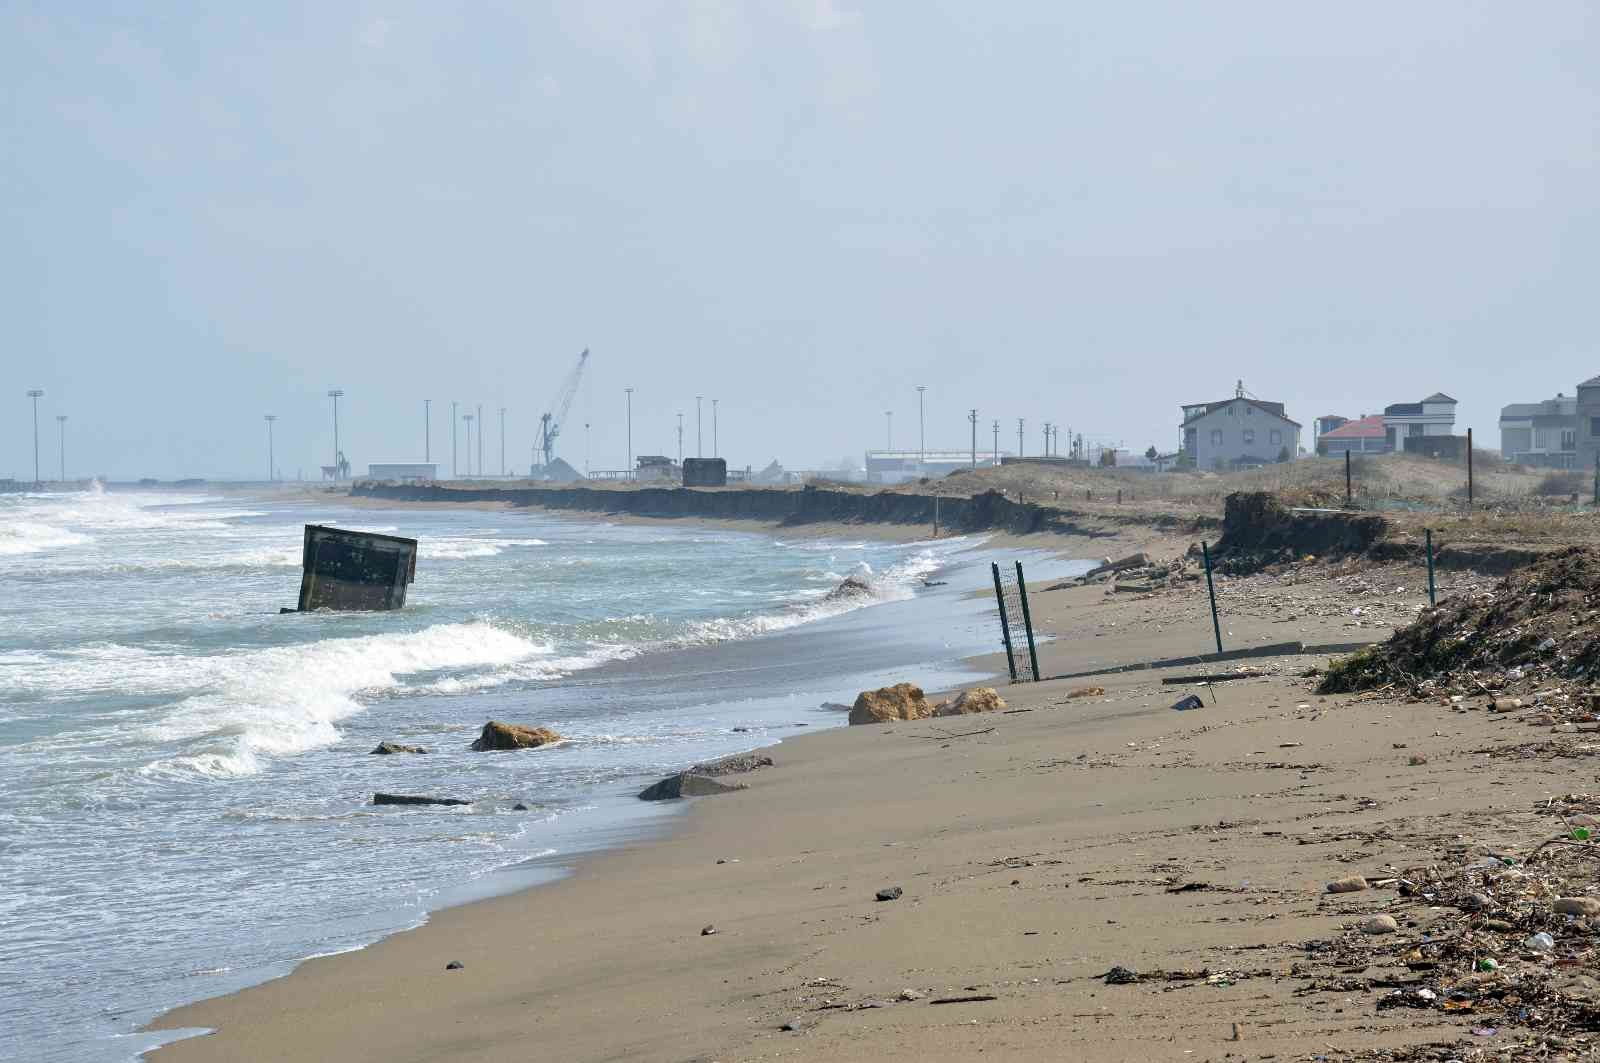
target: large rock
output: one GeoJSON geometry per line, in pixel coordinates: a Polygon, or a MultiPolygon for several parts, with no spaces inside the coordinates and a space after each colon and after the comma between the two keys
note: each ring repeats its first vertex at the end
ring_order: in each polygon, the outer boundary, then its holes
{"type": "Polygon", "coordinates": [[[386,740],[379,743],[377,747],[371,751],[372,755],[423,754],[429,753],[428,749],[420,746],[408,745],[386,740]]]}
{"type": "Polygon", "coordinates": [[[540,747],[561,740],[561,735],[544,727],[526,727],[491,720],[485,724],[479,737],[470,748],[475,751],[509,750],[540,747]]]}
{"type": "Polygon", "coordinates": [[[774,761],[771,756],[757,753],[745,753],[726,757],[713,761],[697,764],[690,768],[687,774],[710,777],[744,773],[773,765],[774,761]]]}
{"type": "Polygon", "coordinates": [[[980,687],[962,692],[953,700],[940,705],[933,712],[934,717],[943,717],[999,711],[1006,709],[1006,703],[994,687],[980,687]]]}
{"type": "Polygon", "coordinates": [[[850,576],[845,579],[825,596],[826,601],[843,600],[871,596],[872,592],[870,584],[865,580],[855,576],[850,576]]]}
{"type": "Polygon", "coordinates": [[[639,799],[648,801],[665,800],[723,794],[745,789],[745,785],[724,783],[710,777],[689,772],[685,772],[664,779],[650,786],[638,794],[639,799]]]}
{"type": "Polygon", "coordinates": [[[894,686],[859,693],[849,716],[850,725],[879,723],[894,720],[914,720],[926,718],[932,715],[932,710],[921,688],[911,683],[901,683],[894,686]]]}

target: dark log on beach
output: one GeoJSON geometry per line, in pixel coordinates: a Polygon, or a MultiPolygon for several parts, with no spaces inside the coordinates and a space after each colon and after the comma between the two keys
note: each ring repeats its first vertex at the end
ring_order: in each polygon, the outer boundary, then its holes
{"type": "Polygon", "coordinates": [[[458,806],[472,804],[469,800],[427,796],[375,793],[373,799],[373,805],[435,805],[458,806]]]}
{"type": "Polygon", "coordinates": [[[747,788],[741,784],[727,784],[705,776],[685,772],[659,781],[638,794],[639,799],[649,801],[678,799],[688,797],[710,796],[738,791],[747,788]]]}

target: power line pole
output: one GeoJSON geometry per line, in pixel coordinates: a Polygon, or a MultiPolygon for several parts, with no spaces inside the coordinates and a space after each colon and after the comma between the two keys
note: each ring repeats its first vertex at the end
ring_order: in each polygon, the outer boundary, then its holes
{"type": "Polygon", "coordinates": [[[500,435],[501,476],[505,477],[507,473],[505,459],[505,416],[508,408],[502,407],[499,409],[500,435]]]}
{"type": "Polygon", "coordinates": [[[974,408],[969,411],[969,420],[971,424],[972,440],[972,449],[971,460],[972,468],[976,469],[977,465],[976,458],[976,436],[977,410],[974,408]]]}
{"type": "Polygon", "coordinates": [[[1047,457],[1050,455],[1050,440],[1051,426],[1047,421],[1044,426],[1044,444],[1043,455],[1047,457]]]}
{"type": "Polygon", "coordinates": [[[64,458],[64,427],[68,415],[58,414],[56,418],[58,422],[59,436],[58,448],[59,462],[59,481],[64,485],[66,481],[64,458]]]}
{"type": "Polygon", "coordinates": [[[344,391],[338,388],[329,390],[327,394],[333,401],[333,423],[335,440],[334,461],[334,479],[337,483],[340,473],[340,455],[338,413],[338,399],[344,395],[344,391]]]}
{"type": "Polygon", "coordinates": [[[39,398],[44,394],[43,389],[29,389],[26,394],[32,399],[33,408],[34,446],[35,468],[35,488],[42,483],[40,476],[39,465],[38,419],[37,407],[39,398]]]}
{"type": "Polygon", "coordinates": [[[631,398],[635,388],[626,386],[625,390],[627,397],[627,465],[624,471],[624,479],[632,479],[634,472],[634,464],[633,449],[631,439],[631,398]]]}
{"type": "Polygon", "coordinates": [[[891,452],[893,451],[892,423],[892,410],[885,410],[886,422],[886,449],[891,452]]]}
{"type": "Polygon", "coordinates": [[[431,463],[431,399],[424,399],[425,415],[425,463],[431,463]]]}
{"type": "Polygon", "coordinates": [[[473,413],[468,413],[461,416],[465,424],[467,464],[467,476],[470,480],[472,474],[472,425],[474,418],[473,413]]]}
{"type": "Polygon", "coordinates": [[[703,396],[696,395],[697,411],[697,457],[703,458],[702,404],[703,396]]]}
{"type": "Polygon", "coordinates": [[[455,400],[451,400],[451,410],[452,448],[451,475],[453,480],[458,474],[457,444],[458,440],[457,419],[457,408],[459,403],[455,400]]]}
{"type": "Polygon", "coordinates": [[[681,468],[683,455],[683,434],[684,430],[683,421],[683,412],[677,414],[678,419],[677,438],[677,444],[678,463],[681,468]]]}
{"type": "Polygon", "coordinates": [[[481,403],[477,403],[477,410],[478,440],[478,474],[481,479],[483,475],[483,408],[481,403]]]}
{"type": "Polygon", "coordinates": [[[590,435],[591,423],[586,421],[585,426],[585,476],[586,480],[590,476],[591,468],[590,456],[591,454],[591,439],[590,435]]]}
{"type": "Polygon", "coordinates": [[[718,437],[718,409],[719,399],[713,397],[713,458],[720,457],[720,449],[718,437]]]}
{"type": "Polygon", "coordinates": [[[1024,433],[1024,418],[1018,417],[1018,429],[1019,447],[1018,458],[1025,457],[1024,433]]]}
{"type": "Polygon", "coordinates": [[[995,419],[993,423],[994,445],[994,462],[997,468],[1000,463],[1000,456],[998,446],[998,436],[1000,425],[999,419],[995,419]]]}
{"type": "Polygon", "coordinates": [[[267,414],[263,416],[268,426],[269,438],[269,483],[275,481],[274,425],[277,415],[267,414]]]}

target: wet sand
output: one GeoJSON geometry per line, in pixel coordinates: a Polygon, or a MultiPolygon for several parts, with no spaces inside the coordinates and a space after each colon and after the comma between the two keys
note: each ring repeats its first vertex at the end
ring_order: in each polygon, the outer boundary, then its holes
{"type": "MultiPolygon", "coordinates": [[[[839,729],[786,741],[772,751],[777,765],[743,777],[748,791],[693,802],[666,836],[586,859],[562,882],[437,913],[427,926],[350,954],[309,961],[285,979],[169,1013],[158,1025],[218,1030],[156,1051],[155,1060],[675,1060],[1256,1059],[1349,1054],[1462,1039],[1472,1019],[1440,1012],[1376,1011],[1374,987],[1312,991],[1301,970],[1306,947],[1398,902],[1393,890],[1328,896],[1322,884],[1355,871],[1374,877],[1428,858],[1445,839],[1529,836],[1543,827],[1525,813],[1537,801],[1581,787],[1585,773],[1574,759],[1529,768],[1480,751],[1527,735],[1504,717],[1311,693],[1300,673],[1323,658],[1270,658],[1263,677],[1195,689],[1207,707],[1179,714],[1169,707],[1184,692],[1148,671],[1002,687],[1013,712],[839,729]],[[1134,985],[1107,985],[1102,975],[1119,965],[1147,976],[1134,985]],[[901,899],[879,902],[875,892],[895,885],[901,899]],[[1091,682],[1104,693],[1072,697],[1091,682]]],[[[1154,596],[1108,595],[1102,586],[1035,593],[1036,626],[1057,636],[1040,649],[1044,674],[1209,651],[1212,638],[1201,585],[1154,596]]],[[[1358,617],[1339,578],[1222,581],[1225,635],[1231,646],[1299,639],[1315,644],[1378,639],[1416,607],[1416,572],[1388,565],[1358,617]]]]}

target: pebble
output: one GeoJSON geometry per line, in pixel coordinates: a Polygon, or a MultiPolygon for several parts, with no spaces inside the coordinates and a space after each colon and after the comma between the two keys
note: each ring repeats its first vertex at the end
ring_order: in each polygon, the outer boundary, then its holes
{"type": "Polygon", "coordinates": [[[1104,977],[1105,983],[1109,985],[1119,985],[1136,983],[1139,979],[1137,972],[1121,966],[1113,966],[1104,977]]]}
{"type": "Polygon", "coordinates": [[[710,936],[716,934],[718,931],[714,925],[706,925],[701,931],[701,936],[710,936]]]}
{"type": "Polygon", "coordinates": [[[1327,883],[1326,892],[1334,894],[1338,894],[1362,891],[1367,889],[1369,884],[1363,876],[1357,875],[1350,875],[1327,883]]]}
{"type": "Polygon", "coordinates": [[[1361,925],[1361,929],[1363,933],[1374,935],[1384,934],[1397,932],[1399,928],[1395,919],[1387,915],[1379,915],[1371,918],[1361,925]]]}
{"type": "Polygon", "coordinates": [[[876,900],[880,902],[899,900],[903,894],[902,888],[898,886],[894,886],[878,890],[876,894],[876,900]]]}
{"type": "Polygon", "coordinates": [[[1593,918],[1600,917],[1600,899],[1589,897],[1571,897],[1556,899],[1551,907],[1556,914],[1562,914],[1582,916],[1593,918]]]}
{"type": "Polygon", "coordinates": [[[1422,766],[1428,764],[1427,757],[1420,755],[1410,755],[1407,762],[1411,766],[1422,766]]]}
{"type": "Polygon", "coordinates": [[[451,961],[446,964],[445,968],[447,971],[464,969],[464,964],[458,961],[451,961]]]}
{"type": "Polygon", "coordinates": [[[805,1019],[801,1016],[795,1016],[783,1024],[780,1028],[781,1031],[788,1032],[798,1032],[803,1029],[805,1019]]]}
{"type": "Polygon", "coordinates": [[[1465,911],[1483,911],[1494,907],[1494,902],[1492,898],[1482,892],[1474,892],[1466,895],[1458,902],[1458,907],[1465,911]]]}
{"type": "Polygon", "coordinates": [[[913,989],[908,988],[902,990],[898,995],[898,1000],[908,1002],[921,999],[922,994],[913,989]]]}

